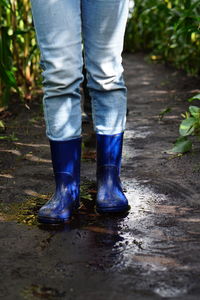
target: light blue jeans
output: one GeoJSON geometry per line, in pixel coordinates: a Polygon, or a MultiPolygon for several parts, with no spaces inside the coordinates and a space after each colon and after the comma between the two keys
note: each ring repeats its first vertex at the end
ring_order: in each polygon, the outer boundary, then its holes
{"type": "Polygon", "coordinates": [[[84,59],[87,71],[88,88],[92,101],[92,112],[94,128],[95,132],[99,134],[116,134],[125,131],[127,102],[127,89],[124,82],[122,60],[121,54],[123,49],[124,34],[128,16],[129,4],[129,0],[31,0],[31,7],[38,45],[40,50],[40,64],[42,68],[43,86],[43,103],[47,137],[52,140],[67,140],[80,137],[82,124],[81,125],[80,84],[83,80],[82,69],[83,64],[82,51],[84,51],[84,59]]]}

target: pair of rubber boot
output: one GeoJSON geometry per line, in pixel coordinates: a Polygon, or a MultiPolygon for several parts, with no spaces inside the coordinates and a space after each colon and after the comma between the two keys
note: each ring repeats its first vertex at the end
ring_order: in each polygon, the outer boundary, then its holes
{"type": "MultiPolygon", "coordinates": [[[[80,202],[79,203],[80,185],[80,172],[81,150],[81,138],[64,141],[50,141],[51,154],[56,186],[55,192],[51,199],[44,205],[40,209],[38,215],[38,221],[42,223],[49,223],[56,224],[63,223],[69,220],[72,215],[74,210],[78,209],[80,202]]],[[[119,175],[120,175],[123,139],[123,132],[115,135],[96,135],[97,151],[97,187],[96,210],[99,213],[119,213],[128,211],[129,207],[127,199],[123,192],[119,175]]]]}

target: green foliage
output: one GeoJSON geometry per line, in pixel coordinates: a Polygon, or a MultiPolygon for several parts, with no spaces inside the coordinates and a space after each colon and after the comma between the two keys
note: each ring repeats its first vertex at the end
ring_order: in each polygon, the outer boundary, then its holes
{"type": "Polygon", "coordinates": [[[198,94],[188,99],[189,102],[192,102],[194,100],[200,100],[200,94],[198,94]]]}
{"type": "Polygon", "coordinates": [[[30,98],[32,90],[40,75],[39,52],[36,44],[35,32],[33,26],[30,4],[30,0],[0,0],[0,106],[8,106],[11,94],[11,92],[17,92],[21,99],[30,98]]]}
{"type": "Polygon", "coordinates": [[[159,113],[159,120],[161,121],[164,117],[164,116],[172,111],[171,107],[168,107],[164,109],[159,113]]]}
{"type": "Polygon", "coordinates": [[[127,25],[125,44],[125,49],[130,51],[143,49],[147,49],[151,51],[151,57],[153,60],[160,59],[168,61],[177,67],[185,70],[189,73],[194,74],[200,73],[200,9],[199,0],[135,0],[135,6],[127,25]]]}
{"type": "Polygon", "coordinates": [[[190,151],[192,148],[192,142],[185,137],[179,137],[176,141],[172,150],[172,152],[184,153],[190,151]]]}
{"type": "MultiPolygon", "coordinates": [[[[15,133],[10,134],[12,135],[5,135],[1,136],[0,134],[0,140],[6,140],[12,141],[16,141],[20,140],[16,137],[15,133]]],[[[0,122],[2,122],[1,120],[0,122]]]]}
{"type": "MultiPolygon", "coordinates": [[[[190,141],[188,137],[191,136],[195,136],[200,139],[200,107],[196,106],[189,106],[189,110],[184,114],[181,115],[185,118],[184,119],[179,126],[179,131],[180,137],[177,139],[175,144],[172,150],[172,152],[179,152],[184,153],[191,150],[192,148],[192,141],[190,141]]],[[[200,100],[200,94],[197,95],[187,100],[190,102],[194,100],[200,100]]]]}
{"type": "Polygon", "coordinates": [[[0,122],[0,133],[2,129],[2,131],[5,130],[5,125],[3,121],[1,119],[0,122]]]}

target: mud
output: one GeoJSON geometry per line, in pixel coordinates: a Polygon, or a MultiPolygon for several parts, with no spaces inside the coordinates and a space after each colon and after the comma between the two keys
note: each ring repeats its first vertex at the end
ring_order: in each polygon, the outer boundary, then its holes
{"type": "Polygon", "coordinates": [[[178,126],[181,119],[180,114],[189,107],[185,99],[199,92],[199,78],[190,77],[168,66],[148,63],[143,54],[124,55],[125,78],[128,86],[129,112],[124,143],[124,152],[121,179],[131,206],[130,212],[126,215],[108,217],[96,214],[94,207],[96,188],[94,181],[95,175],[95,141],[90,124],[84,124],[84,153],[82,163],[81,193],[82,205],[79,213],[75,214],[70,222],[62,226],[47,227],[37,224],[35,217],[40,206],[53,192],[54,186],[48,141],[45,136],[45,130],[41,107],[42,94],[33,102],[29,104],[30,109],[17,106],[13,98],[12,114],[5,119],[6,129],[0,135],[8,138],[1,141],[0,184],[0,210],[0,269],[0,295],[1,299],[106,299],[200,299],[200,218],[199,185],[200,169],[199,154],[200,145],[197,141],[193,152],[183,155],[169,155],[168,151],[178,135],[178,126]],[[160,118],[159,113],[169,107],[169,113],[160,118]]]}

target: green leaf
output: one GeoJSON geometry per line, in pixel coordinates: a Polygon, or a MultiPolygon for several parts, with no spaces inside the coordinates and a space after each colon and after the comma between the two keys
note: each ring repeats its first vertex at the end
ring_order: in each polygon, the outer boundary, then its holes
{"type": "Polygon", "coordinates": [[[184,153],[190,151],[192,148],[192,143],[191,141],[186,138],[188,137],[181,137],[177,139],[174,145],[174,146],[171,151],[173,152],[177,152],[184,153]]]}
{"type": "Polygon", "coordinates": [[[0,127],[1,129],[5,129],[5,125],[3,121],[1,119],[0,122],[0,127]]]}
{"type": "Polygon", "coordinates": [[[192,116],[195,118],[199,119],[200,117],[200,107],[194,106],[189,106],[189,110],[192,116]]]}
{"type": "Polygon", "coordinates": [[[17,90],[17,84],[14,74],[11,70],[5,70],[5,72],[9,81],[10,86],[15,87],[17,90]]]}
{"type": "Polygon", "coordinates": [[[188,99],[189,102],[192,102],[194,100],[200,100],[200,94],[198,94],[188,99]]]}
{"type": "Polygon", "coordinates": [[[159,113],[159,119],[162,120],[165,114],[166,115],[168,112],[169,114],[172,110],[171,107],[168,107],[164,109],[159,113]]]}
{"type": "Polygon", "coordinates": [[[179,128],[179,132],[181,136],[186,136],[191,135],[194,131],[196,120],[194,117],[190,117],[182,121],[179,128]]]}
{"type": "Polygon", "coordinates": [[[20,140],[16,137],[17,136],[11,135],[7,136],[0,136],[0,140],[5,140],[16,141],[20,140]]]}

